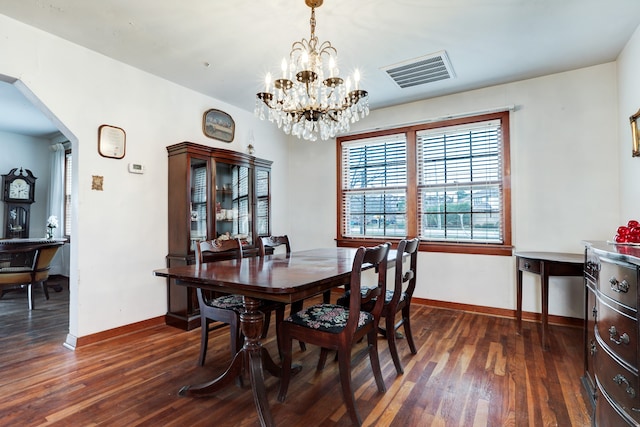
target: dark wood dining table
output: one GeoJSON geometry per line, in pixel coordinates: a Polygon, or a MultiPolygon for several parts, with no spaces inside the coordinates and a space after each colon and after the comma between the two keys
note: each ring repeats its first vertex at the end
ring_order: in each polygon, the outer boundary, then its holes
{"type": "MultiPolygon", "coordinates": [[[[276,376],[280,377],[280,366],[275,363],[260,341],[264,319],[264,315],[259,311],[260,299],[289,303],[320,294],[334,287],[348,284],[354,256],[356,252],[356,248],[321,248],[310,250],[266,256],[214,262],[197,265],[180,266],[155,270],[154,275],[174,279],[178,285],[197,287],[218,292],[238,294],[242,295],[245,312],[240,314],[241,330],[245,337],[244,346],[235,356],[227,369],[221,376],[203,384],[183,386],[179,392],[179,396],[203,396],[210,395],[230,384],[246,369],[249,375],[253,396],[262,426],[275,426],[269,406],[264,381],[264,369],[276,376]]],[[[395,259],[395,251],[390,251],[389,259],[395,259]]]]}

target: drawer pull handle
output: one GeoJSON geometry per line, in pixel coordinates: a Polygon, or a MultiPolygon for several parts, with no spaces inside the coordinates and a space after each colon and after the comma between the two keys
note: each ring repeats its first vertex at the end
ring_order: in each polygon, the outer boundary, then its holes
{"type": "Polygon", "coordinates": [[[527,262],[524,263],[524,268],[527,269],[531,268],[530,267],[530,264],[527,262]]]}
{"type": "Polygon", "coordinates": [[[627,293],[629,289],[629,285],[627,281],[625,280],[624,279],[621,283],[614,277],[612,277],[609,281],[611,289],[616,292],[621,293],[627,293]]]}
{"type": "Polygon", "coordinates": [[[596,306],[594,304],[593,310],[592,308],[592,312],[593,318],[597,320],[597,313],[598,311],[596,306]]]}
{"type": "Polygon", "coordinates": [[[633,398],[635,398],[636,393],[634,389],[631,386],[629,382],[623,375],[619,374],[612,378],[614,382],[619,385],[623,383],[626,385],[626,393],[633,398]]]}
{"type": "Polygon", "coordinates": [[[597,347],[594,341],[592,339],[590,342],[590,350],[591,356],[595,356],[595,355],[597,352],[597,347]]]}
{"type": "Polygon", "coordinates": [[[618,335],[618,334],[617,330],[615,326],[611,326],[609,329],[610,339],[612,341],[617,345],[624,344],[628,345],[629,343],[629,335],[626,333],[621,334],[623,335],[619,335],[619,339],[615,339],[618,335]]]}

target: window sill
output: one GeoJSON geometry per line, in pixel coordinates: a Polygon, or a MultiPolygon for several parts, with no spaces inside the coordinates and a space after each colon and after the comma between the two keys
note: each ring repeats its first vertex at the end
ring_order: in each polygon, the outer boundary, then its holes
{"type": "MultiPolygon", "coordinates": [[[[474,244],[468,243],[449,243],[421,241],[419,251],[424,252],[459,253],[470,254],[508,256],[512,256],[513,251],[513,247],[509,245],[474,244]]],[[[395,246],[401,238],[389,238],[385,239],[373,238],[340,238],[336,240],[338,247],[348,247],[371,246],[387,242],[391,242],[395,246]]]]}

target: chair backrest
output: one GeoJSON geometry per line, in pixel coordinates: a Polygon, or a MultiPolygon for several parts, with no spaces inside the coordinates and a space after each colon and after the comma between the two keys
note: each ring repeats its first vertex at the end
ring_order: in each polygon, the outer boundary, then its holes
{"type": "Polygon", "coordinates": [[[376,320],[375,325],[380,317],[384,302],[384,297],[378,298],[380,295],[384,296],[386,291],[387,261],[390,243],[386,243],[373,247],[359,247],[354,258],[349,284],[350,288],[349,317],[343,333],[352,334],[356,331],[360,315],[360,307],[375,298],[375,304],[371,312],[376,320]],[[372,269],[377,277],[376,287],[372,287],[369,292],[365,296],[361,294],[361,285],[362,273],[364,269],[372,269]]]}
{"type": "Polygon", "coordinates": [[[58,244],[60,245],[48,246],[38,249],[38,251],[34,262],[33,277],[33,281],[37,282],[45,280],[49,277],[49,273],[51,262],[62,244],[58,244]]]}
{"type": "Polygon", "coordinates": [[[399,242],[396,255],[395,268],[394,294],[390,304],[397,304],[404,290],[405,293],[405,300],[409,303],[415,288],[416,282],[417,254],[418,256],[419,241],[418,237],[410,240],[404,239],[399,242]],[[407,254],[409,258],[408,263],[408,268],[404,269],[404,261],[407,254]]]}
{"type": "Polygon", "coordinates": [[[270,247],[275,248],[284,245],[286,250],[286,254],[291,254],[291,249],[289,239],[287,235],[277,236],[258,237],[258,256],[264,257],[266,253],[266,248],[270,247]]]}
{"type": "Polygon", "coordinates": [[[230,239],[226,240],[205,240],[197,242],[195,246],[195,255],[196,265],[209,262],[231,259],[241,259],[243,255],[241,240],[237,239],[230,239]]]}

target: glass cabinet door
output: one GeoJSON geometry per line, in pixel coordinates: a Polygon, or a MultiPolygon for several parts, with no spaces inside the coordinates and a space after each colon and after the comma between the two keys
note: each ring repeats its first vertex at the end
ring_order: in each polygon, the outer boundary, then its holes
{"type": "Polygon", "coordinates": [[[244,166],[216,163],[216,238],[223,236],[230,238],[239,238],[243,245],[251,245],[253,241],[250,196],[251,192],[250,183],[250,169],[244,166]]]}
{"type": "Polygon", "coordinates": [[[256,234],[259,236],[270,236],[269,224],[270,208],[269,202],[270,176],[269,170],[260,168],[256,168],[256,229],[256,234]]]}
{"type": "Polygon", "coordinates": [[[191,250],[195,251],[195,242],[207,239],[207,188],[207,161],[202,159],[191,158],[191,195],[190,218],[190,232],[191,250]]]}

